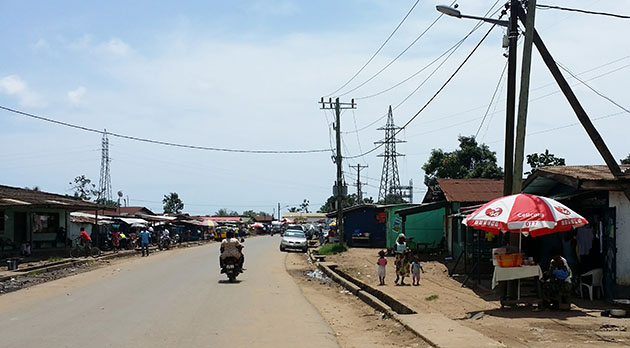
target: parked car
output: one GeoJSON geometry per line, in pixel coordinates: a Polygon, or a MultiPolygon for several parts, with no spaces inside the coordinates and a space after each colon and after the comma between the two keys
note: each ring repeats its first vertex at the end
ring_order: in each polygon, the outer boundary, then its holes
{"type": "Polygon", "coordinates": [[[295,249],[300,250],[306,252],[308,248],[307,239],[305,233],[301,231],[295,230],[287,230],[284,234],[281,241],[280,246],[280,250],[284,251],[288,249],[295,249]]]}

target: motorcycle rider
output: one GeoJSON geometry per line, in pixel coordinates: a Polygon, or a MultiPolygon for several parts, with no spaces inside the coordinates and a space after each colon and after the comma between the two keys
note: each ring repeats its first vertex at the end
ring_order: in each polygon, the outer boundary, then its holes
{"type": "Polygon", "coordinates": [[[164,247],[165,244],[170,244],[170,233],[168,229],[166,227],[162,232],[160,239],[160,245],[161,243],[164,247]]]}
{"type": "Polygon", "coordinates": [[[228,230],[226,234],[226,238],[221,242],[220,251],[220,266],[223,272],[225,258],[229,257],[233,257],[237,259],[239,263],[239,266],[242,272],[243,270],[244,256],[242,252],[243,245],[239,241],[234,235],[234,231],[228,230]]]}

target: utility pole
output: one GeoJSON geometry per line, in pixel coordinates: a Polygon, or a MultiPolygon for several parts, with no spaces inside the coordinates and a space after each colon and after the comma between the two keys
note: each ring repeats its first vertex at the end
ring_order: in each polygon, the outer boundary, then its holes
{"type": "Polygon", "coordinates": [[[277,204],[278,208],[278,220],[282,219],[281,218],[280,211],[280,203],[277,204]]]}
{"type": "Polygon", "coordinates": [[[506,115],[504,166],[504,195],[508,195],[512,194],[512,190],[514,155],[514,130],[516,87],[517,50],[518,28],[517,8],[521,5],[518,0],[510,0],[510,16],[508,30],[508,65],[506,115]]]}
{"type": "Polygon", "coordinates": [[[355,185],[357,188],[357,204],[361,204],[363,203],[362,190],[362,183],[360,179],[360,173],[361,169],[369,167],[366,165],[357,164],[356,166],[351,166],[350,164],[350,168],[356,169],[357,173],[357,180],[355,185]]]}
{"type": "MultiPolygon", "coordinates": [[[[535,28],[533,32],[534,37],[533,42],[550,72],[569,103],[573,109],[577,117],[610,170],[615,178],[626,178],[629,176],[623,172],[602,138],[590,119],[568,83],[562,74],[551,54],[544,43],[535,28]]],[[[518,16],[522,22],[527,22],[527,16],[522,8],[518,8],[518,16]]],[[[624,188],[624,193],[630,201],[630,188],[624,188]]]]}
{"type": "Polygon", "coordinates": [[[335,109],[335,123],[334,127],[336,132],[336,155],[333,161],[336,163],[337,171],[335,187],[333,189],[333,193],[337,199],[337,233],[340,239],[340,243],[344,245],[343,216],[343,198],[347,192],[347,188],[344,184],[343,180],[341,146],[341,131],[340,118],[342,109],[355,109],[356,105],[353,98],[350,103],[340,103],[339,98],[336,98],[333,104],[332,98],[329,98],[328,102],[325,102],[323,96],[320,101],[320,109],[324,110],[329,109],[335,109]]]}
{"type": "MultiPolygon", "coordinates": [[[[514,170],[512,186],[512,193],[520,193],[522,186],[522,180],[526,127],[531,67],[531,60],[535,23],[535,18],[536,0],[528,0],[527,15],[525,23],[525,36],[524,40],[521,77],[520,94],[519,98],[514,159],[514,170]]],[[[511,12],[517,13],[516,8],[511,12]]]]}

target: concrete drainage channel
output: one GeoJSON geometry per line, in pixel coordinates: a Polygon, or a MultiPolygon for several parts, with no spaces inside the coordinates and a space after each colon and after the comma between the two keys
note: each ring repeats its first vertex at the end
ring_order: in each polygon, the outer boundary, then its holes
{"type": "Polygon", "coordinates": [[[433,347],[439,347],[439,346],[417,330],[410,326],[404,318],[405,315],[413,314],[417,314],[414,310],[381,291],[370,286],[340,270],[336,264],[328,262],[317,262],[315,255],[310,254],[310,249],[308,254],[310,259],[320,270],[334,281],[342,286],[351,293],[376,310],[380,311],[385,316],[395,320],[428,344],[433,347]]]}

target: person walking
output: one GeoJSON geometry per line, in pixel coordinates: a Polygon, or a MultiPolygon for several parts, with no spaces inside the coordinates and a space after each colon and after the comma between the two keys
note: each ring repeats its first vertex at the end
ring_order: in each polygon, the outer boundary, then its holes
{"type": "Polygon", "coordinates": [[[415,286],[419,286],[420,276],[420,272],[424,273],[423,267],[422,266],[418,258],[419,257],[415,257],[414,256],[412,264],[411,262],[412,280],[412,284],[415,286]]]}
{"type": "Polygon", "coordinates": [[[144,258],[145,254],[145,249],[146,251],[146,256],[149,256],[149,243],[150,237],[151,235],[149,231],[145,229],[144,228],[140,234],[141,244],[142,255],[144,258]]]}
{"type": "Polygon", "coordinates": [[[116,253],[117,253],[120,246],[120,232],[118,231],[114,231],[112,234],[112,238],[113,252],[116,253]]]}
{"type": "Polygon", "coordinates": [[[396,241],[395,250],[395,259],[396,275],[395,284],[398,285],[398,281],[401,280],[400,285],[406,285],[404,282],[404,278],[409,276],[409,262],[407,252],[406,239],[405,235],[401,233],[398,237],[396,241]]]}

